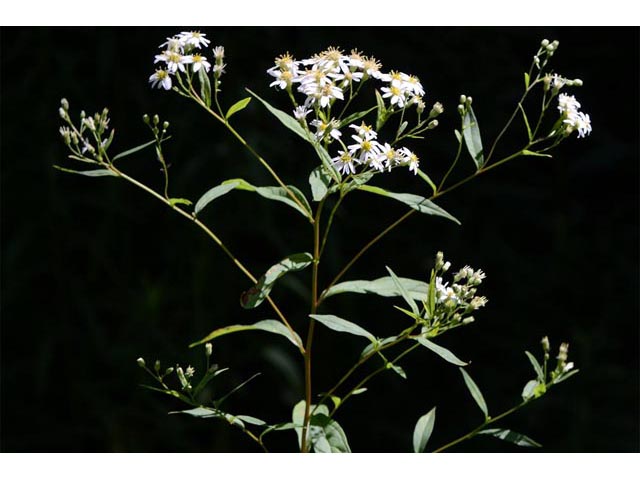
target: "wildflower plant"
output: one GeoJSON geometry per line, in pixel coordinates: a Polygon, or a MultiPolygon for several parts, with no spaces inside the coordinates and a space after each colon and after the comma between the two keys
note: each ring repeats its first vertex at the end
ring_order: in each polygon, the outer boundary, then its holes
{"type": "MultiPolygon", "coordinates": [[[[374,279],[342,281],[353,265],[377,242],[416,212],[460,223],[454,216],[433,201],[480,175],[519,157],[550,157],[550,151],[575,133],[579,139],[591,133],[591,121],[569,89],[583,85],[579,79],[570,80],[551,71],[548,64],[558,47],[558,41],[543,40],[524,79],[524,90],[505,126],[485,149],[471,96],[462,95],[455,110],[460,119],[455,155],[442,179],[433,178],[414,148],[438,127],[438,118],[445,111],[441,102],[427,102],[425,86],[417,76],[394,70],[384,70],[380,61],[355,49],[348,53],[333,47],[299,61],[290,52],[279,56],[266,72],[266,82],[290,102],[288,109],[281,110],[247,88],[248,96],[223,109],[220,88],[227,68],[223,46],[212,47],[207,34],[188,30],[165,40],[153,62],[156,69],[147,80],[152,88],[175,92],[205,111],[245,147],[273,178],[275,186],[257,186],[242,178],[222,180],[194,200],[173,195],[163,145],[168,139],[169,122],[144,114],[152,140],[112,156],[109,150],[114,138],[107,109],[90,116],[81,111],[78,120],[72,117],[68,101],[63,98],[59,112],[63,125],[59,130],[73,161],[90,165],[90,169],[55,168],[89,177],[110,176],[122,179],[143,190],[201,229],[251,282],[239,298],[243,309],[254,309],[266,301],[274,316],[251,324],[220,325],[189,346],[204,346],[207,367],[201,371],[178,365],[163,369],[157,360],[151,369],[142,357],[136,361],[156,383],[148,388],[174,397],[189,406],[180,413],[226,421],[268,452],[267,434],[284,430],[295,431],[300,452],[351,452],[347,435],[338,422],[338,412],[347,401],[366,392],[371,378],[389,371],[407,379],[400,360],[416,350],[431,354],[460,369],[462,380],[484,416],[481,424],[433,451],[441,451],[477,435],[490,435],[523,446],[539,446],[533,439],[495,424],[577,372],[568,360],[568,344],[562,343],[552,366],[550,340],[542,338],[542,360],[525,351],[535,376],[523,386],[521,398],[512,409],[492,415],[480,389],[465,369],[468,363],[436,342],[439,336],[475,321],[488,300],[481,292],[486,273],[466,265],[455,270],[442,252],[436,252],[431,273],[420,279],[405,278],[386,266],[387,275],[374,279]],[[207,387],[228,369],[210,363],[214,342],[228,334],[261,330],[286,338],[300,355],[305,377],[301,400],[279,419],[264,420],[248,415],[229,413],[224,403],[230,395],[250,382],[253,376],[219,398],[207,398],[207,387]],[[312,226],[312,252],[295,252],[276,262],[261,277],[254,274],[199,216],[205,207],[234,190],[248,191],[296,211],[312,226]],[[408,211],[366,243],[324,287],[319,284],[321,262],[338,208],[356,191],[376,195],[404,204],[408,211]],[[305,141],[317,156],[309,168],[308,186],[287,185],[269,164],[232,125],[232,117],[245,109],[254,98],[279,125],[305,141]],[[362,338],[362,350],[355,364],[346,366],[333,385],[316,386],[312,381],[314,333],[317,326],[362,338]],[[362,319],[345,320],[334,312],[329,298],[347,294],[364,294],[391,297],[403,303],[388,311],[388,316],[399,315],[406,321],[393,336],[381,337],[362,326],[362,319]],[[311,269],[309,313],[303,318],[287,318],[271,291],[281,277],[305,269],[311,269]],[[156,191],[123,171],[117,163],[121,158],[151,150],[160,164],[164,181],[162,190],[156,191]],[[376,185],[376,177],[397,170],[416,179],[416,190],[428,194],[393,192],[376,185]],[[496,146],[518,123],[527,135],[522,147],[501,158],[495,156],[496,146]],[[461,160],[468,155],[475,172],[452,182],[461,160]],[[353,105],[369,102],[366,109],[353,111],[353,105]],[[528,99],[534,95],[542,99],[532,107],[528,99]]],[[[424,452],[435,425],[436,406],[426,413],[416,412],[417,421],[413,433],[414,452],[424,452]]]]}

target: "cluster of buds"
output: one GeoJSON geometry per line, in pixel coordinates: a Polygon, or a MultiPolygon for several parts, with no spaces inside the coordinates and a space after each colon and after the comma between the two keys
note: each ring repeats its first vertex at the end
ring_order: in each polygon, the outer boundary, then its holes
{"type": "Polygon", "coordinates": [[[113,139],[115,131],[113,129],[108,136],[105,135],[109,129],[110,122],[108,109],[104,108],[102,112],[96,113],[92,116],[88,116],[83,109],[80,113],[80,119],[79,126],[76,126],[69,114],[69,102],[63,97],[59,111],[60,118],[67,123],[59,129],[60,134],[64,142],[73,153],[72,158],[83,161],[93,163],[102,162],[109,147],[113,139]]]}
{"type": "Polygon", "coordinates": [[[470,314],[487,304],[487,297],[477,295],[477,288],[486,277],[485,273],[479,269],[475,270],[467,265],[454,274],[452,283],[446,282],[442,276],[451,269],[451,263],[445,260],[442,252],[437,252],[434,268],[431,275],[433,292],[429,292],[429,297],[433,297],[433,307],[429,306],[430,301],[424,302],[425,308],[425,325],[423,332],[436,328],[440,333],[444,329],[452,328],[461,325],[472,323],[475,318],[470,314]]]}
{"type": "Polygon", "coordinates": [[[155,56],[155,64],[162,64],[149,78],[152,87],[162,88],[169,91],[173,84],[172,77],[181,73],[197,73],[202,70],[205,74],[213,70],[216,87],[220,84],[219,77],[225,72],[224,55],[224,49],[221,45],[212,50],[214,61],[213,67],[205,55],[201,54],[200,50],[208,47],[210,43],[205,34],[197,31],[184,31],[177,35],[167,38],[166,42],[160,45],[161,53],[155,56]]]}
{"type": "Polygon", "coordinates": [[[534,57],[534,62],[537,68],[540,69],[544,68],[549,58],[552,57],[555,52],[559,46],[559,42],[557,40],[551,41],[547,39],[543,39],[541,42],[540,47],[538,51],[534,57]]]}

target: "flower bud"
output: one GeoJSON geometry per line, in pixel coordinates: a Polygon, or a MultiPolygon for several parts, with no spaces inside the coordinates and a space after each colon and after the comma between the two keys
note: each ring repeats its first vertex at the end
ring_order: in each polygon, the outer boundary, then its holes
{"type": "Polygon", "coordinates": [[[163,128],[164,130],[168,129],[170,124],[169,123],[168,121],[164,121],[163,124],[163,128]]]}
{"type": "Polygon", "coordinates": [[[473,98],[470,96],[468,96],[467,99],[467,105],[471,105],[473,101],[473,98]]]}
{"type": "Polygon", "coordinates": [[[66,120],[67,118],[67,111],[62,107],[60,107],[59,110],[59,114],[61,118],[66,120]]]}
{"type": "Polygon", "coordinates": [[[69,104],[66,98],[62,98],[61,101],[61,105],[62,107],[66,112],[69,108],[69,104]]]}
{"type": "Polygon", "coordinates": [[[430,122],[429,123],[427,126],[428,129],[432,129],[436,128],[439,124],[438,120],[436,119],[435,119],[430,122]]]}
{"type": "Polygon", "coordinates": [[[541,341],[542,347],[544,352],[547,353],[550,351],[550,345],[549,340],[547,336],[544,336],[541,341]]]}
{"type": "Polygon", "coordinates": [[[548,43],[550,43],[548,39],[543,39],[541,43],[541,46],[545,48],[550,44],[548,43]]]}
{"type": "Polygon", "coordinates": [[[583,81],[580,79],[575,79],[572,81],[573,86],[579,87],[583,86],[583,81]]]}
{"type": "Polygon", "coordinates": [[[153,122],[156,127],[159,123],[160,119],[158,115],[156,113],[153,117],[153,122]]]}
{"type": "Polygon", "coordinates": [[[150,121],[149,115],[148,114],[144,114],[142,118],[144,123],[148,125],[150,121]]]}
{"type": "Polygon", "coordinates": [[[146,365],[145,360],[141,357],[140,356],[137,360],[137,364],[142,368],[144,368],[146,365]]]}
{"type": "Polygon", "coordinates": [[[173,367],[170,367],[165,370],[165,376],[170,374],[173,373],[174,369],[173,367]]]}
{"type": "Polygon", "coordinates": [[[466,104],[467,99],[466,95],[461,95],[459,99],[459,103],[463,105],[466,104]]]}
{"type": "Polygon", "coordinates": [[[205,353],[206,357],[210,357],[212,354],[212,344],[210,343],[206,343],[205,346],[205,353]]]}
{"type": "Polygon", "coordinates": [[[184,374],[184,372],[182,368],[178,366],[176,369],[176,373],[183,389],[187,387],[189,384],[184,374]]]}
{"type": "Polygon", "coordinates": [[[155,368],[156,373],[159,373],[161,366],[161,364],[159,360],[156,360],[154,366],[154,370],[155,368]]]}
{"type": "Polygon", "coordinates": [[[467,325],[474,322],[475,321],[474,317],[470,316],[470,317],[465,318],[462,322],[463,325],[467,325]]]}
{"type": "Polygon", "coordinates": [[[430,112],[429,116],[430,118],[434,118],[443,113],[444,109],[443,106],[440,102],[436,102],[433,106],[430,112]]]}
{"type": "Polygon", "coordinates": [[[86,114],[84,110],[83,109],[80,113],[80,118],[83,119],[86,117],[86,114]]]}
{"type": "Polygon", "coordinates": [[[436,255],[436,262],[435,266],[436,270],[440,270],[443,267],[444,263],[444,258],[443,253],[442,251],[438,251],[436,255]]]}
{"type": "Polygon", "coordinates": [[[444,272],[448,271],[451,265],[452,264],[448,261],[446,261],[442,267],[443,272],[444,272]]]}
{"type": "Polygon", "coordinates": [[[462,115],[464,115],[465,112],[465,108],[463,104],[459,104],[458,107],[458,112],[462,115]]]}
{"type": "Polygon", "coordinates": [[[543,79],[543,87],[545,92],[549,90],[551,86],[552,81],[552,77],[550,75],[546,75],[543,79]]]}

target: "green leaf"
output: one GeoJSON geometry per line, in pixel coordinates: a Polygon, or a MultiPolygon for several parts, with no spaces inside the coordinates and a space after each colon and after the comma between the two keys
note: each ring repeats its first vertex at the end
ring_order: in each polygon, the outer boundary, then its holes
{"type": "Polygon", "coordinates": [[[282,323],[276,320],[263,320],[251,325],[232,325],[220,328],[213,331],[204,338],[189,345],[190,348],[207,342],[219,337],[229,334],[243,331],[258,330],[269,332],[283,336],[293,343],[295,346],[300,347],[303,345],[299,336],[291,331],[282,323]]]}
{"type": "Polygon", "coordinates": [[[225,119],[229,119],[232,115],[246,108],[250,102],[251,101],[251,97],[247,97],[232,105],[228,110],[225,116],[225,119]]]}
{"type": "MultiPolygon", "coordinates": [[[[339,283],[324,291],[321,297],[325,299],[334,295],[346,293],[373,294],[385,297],[392,297],[401,296],[402,294],[392,277],[383,277],[373,280],[356,280],[339,283]]],[[[401,284],[407,294],[412,298],[416,300],[423,301],[427,299],[428,291],[428,284],[424,282],[402,277],[397,277],[397,281],[401,284]]]]}
{"type": "Polygon", "coordinates": [[[356,187],[360,190],[391,198],[407,205],[418,212],[433,215],[444,217],[460,225],[460,223],[457,219],[431,201],[421,196],[408,193],[399,193],[391,192],[379,187],[364,185],[356,187]]]}
{"type": "Polygon", "coordinates": [[[189,206],[193,204],[190,200],[182,198],[170,198],[169,201],[172,207],[178,204],[183,204],[189,206]]]}
{"type": "Polygon", "coordinates": [[[522,434],[506,429],[496,429],[489,429],[481,430],[478,434],[490,435],[505,441],[516,444],[516,445],[526,447],[542,447],[542,445],[528,437],[522,434]]]}
{"type": "Polygon", "coordinates": [[[403,368],[398,365],[396,365],[392,363],[388,363],[386,367],[392,370],[406,381],[407,377],[406,373],[403,368]]]}
{"type": "Polygon", "coordinates": [[[305,252],[290,255],[268,269],[266,273],[261,277],[255,285],[241,295],[240,303],[243,308],[248,309],[254,308],[261,304],[270,292],[278,279],[287,273],[293,271],[299,271],[309,266],[313,261],[313,256],[305,252]]]}
{"type": "Polygon", "coordinates": [[[455,131],[454,129],[454,133],[456,137],[456,138],[458,141],[458,143],[462,143],[462,136],[460,132],[456,129],[455,131]]]}
{"type": "Polygon", "coordinates": [[[170,414],[175,414],[180,413],[189,415],[194,417],[201,418],[223,418],[223,413],[216,409],[206,408],[201,406],[192,409],[177,411],[170,412],[170,414]]]}
{"type": "Polygon", "coordinates": [[[313,144],[316,143],[312,135],[304,129],[294,117],[272,106],[252,91],[248,89],[246,89],[249,93],[262,103],[283,125],[306,141],[313,144]]]}
{"type": "Polygon", "coordinates": [[[310,317],[326,326],[327,327],[335,331],[349,333],[355,335],[364,337],[368,339],[373,343],[376,343],[376,338],[368,331],[356,324],[343,319],[334,315],[323,315],[311,314],[310,317]]]}
{"type": "Polygon", "coordinates": [[[545,381],[543,369],[537,360],[530,352],[526,351],[524,352],[527,356],[536,373],[537,377],[540,382],[544,382],[545,381]]]}
{"type": "Polygon", "coordinates": [[[346,434],[340,425],[326,414],[322,413],[316,413],[311,417],[310,422],[309,437],[315,453],[351,453],[346,434]]]}
{"type": "Polygon", "coordinates": [[[217,198],[224,195],[234,189],[239,185],[239,182],[230,182],[232,183],[227,183],[214,187],[209,190],[203,195],[198,200],[194,209],[194,215],[197,215],[203,209],[212,201],[217,198]]]}
{"type": "Polygon", "coordinates": [[[313,201],[318,202],[322,200],[326,196],[328,192],[328,188],[331,182],[331,177],[326,171],[325,167],[321,165],[312,170],[309,179],[309,183],[311,187],[313,201]]]}
{"type": "Polygon", "coordinates": [[[156,143],[155,139],[125,151],[118,154],[113,157],[112,162],[114,162],[117,160],[133,154],[146,148],[156,143]]]}
{"type": "Polygon", "coordinates": [[[408,304],[411,308],[412,312],[416,315],[419,315],[419,310],[414,300],[410,294],[405,290],[403,285],[393,271],[387,266],[386,268],[398,290],[401,294],[403,298],[408,304]]]}
{"type": "Polygon", "coordinates": [[[368,390],[366,387],[361,387],[363,388],[360,388],[353,390],[351,394],[354,395],[358,395],[364,393],[368,390]]]}
{"type": "Polygon", "coordinates": [[[529,122],[526,114],[524,109],[520,103],[518,103],[518,106],[522,114],[523,118],[527,131],[529,141],[531,141],[533,137],[529,122]]]}
{"type": "Polygon", "coordinates": [[[199,82],[200,80],[200,95],[202,99],[209,108],[211,105],[211,87],[210,80],[207,73],[203,67],[198,72],[199,82]]]}
{"type": "Polygon", "coordinates": [[[575,370],[571,370],[568,372],[562,373],[557,377],[553,380],[553,384],[558,384],[568,379],[572,376],[578,373],[580,371],[577,369],[575,370]]]}
{"type": "Polygon", "coordinates": [[[186,403],[191,405],[191,400],[183,394],[175,390],[166,389],[162,389],[146,385],[142,385],[142,387],[150,390],[158,392],[177,398],[186,403]]]}
{"type": "Polygon", "coordinates": [[[341,121],[337,129],[341,129],[364,117],[369,113],[379,107],[375,106],[377,107],[372,107],[367,110],[354,113],[348,116],[341,121]]]}
{"type": "Polygon", "coordinates": [[[535,396],[539,391],[538,386],[542,384],[537,380],[529,380],[524,387],[521,395],[524,400],[530,399],[535,396]]]}
{"type": "Polygon", "coordinates": [[[360,355],[360,358],[363,358],[368,355],[375,351],[377,351],[382,347],[398,339],[398,336],[391,336],[393,337],[388,337],[371,344],[367,345],[360,355]]]}
{"type": "Polygon", "coordinates": [[[386,108],[384,102],[384,100],[379,92],[376,88],[375,92],[377,105],[377,108],[376,131],[379,131],[385,122],[386,120],[386,108]]]}
{"type": "Polygon", "coordinates": [[[485,420],[489,419],[488,408],[481,392],[477,385],[470,376],[464,369],[460,368],[462,374],[466,385],[473,398],[485,416],[485,420]]]}
{"type": "Polygon", "coordinates": [[[400,136],[406,129],[408,125],[408,121],[405,121],[400,124],[400,125],[396,135],[396,138],[400,136]]]}
{"type": "Polygon", "coordinates": [[[542,157],[553,158],[552,155],[548,154],[541,153],[525,149],[521,153],[526,156],[533,156],[542,157]]]}
{"type": "Polygon", "coordinates": [[[262,420],[252,416],[244,415],[238,415],[235,417],[246,423],[259,426],[263,426],[266,425],[266,422],[262,420]]]}
{"type": "Polygon", "coordinates": [[[279,186],[257,187],[243,179],[238,178],[225,181],[220,185],[235,184],[234,188],[240,190],[254,192],[265,198],[284,203],[297,210],[309,219],[313,219],[310,206],[306,198],[302,192],[294,186],[288,185],[287,187],[292,194],[299,200],[303,207],[292,199],[284,188],[279,186]]]}
{"type": "Polygon", "coordinates": [[[436,344],[426,339],[421,337],[417,337],[416,340],[419,343],[432,351],[448,362],[453,364],[457,366],[465,366],[468,364],[455,356],[452,352],[447,349],[436,344]]]}
{"type": "Polygon", "coordinates": [[[228,368],[223,369],[219,369],[217,365],[213,365],[207,370],[205,374],[194,388],[193,391],[193,396],[196,397],[207,385],[214,378],[221,373],[228,370],[228,368]]]}
{"type": "Polygon", "coordinates": [[[463,119],[462,132],[463,137],[468,150],[478,170],[483,166],[485,160],[484,157],[480,133],[477,120],[471,105],[468,105],[463,119]]]}
{"type": "Polygon", "coordinates": [[[524,72],[525,89],[528,89],[530,84],[530,77],[528,73],[526,72],[524,72]]]}
{"type": "Polygon", "coordinates": [[[321,144],[314,140],[312,144],[317,154],[326,170],[331,176],[337,184],[340,184],[342,178],[340,173],[334,168],[332,164],[331,157],[325,148],[321,144]]]}
{"type": "Polygon", "coordinates": [[[420,177],[431,187],[434,194],[436,193],[437,189],[436,185],[435,184],[430,178],[427,174],[420,169],[417,169],[417,172],[420,177]]]}
{"type": "Polygon", "coordinates": [[[68,173],[72,173],[91,177],[114,176],[118,176],[113,171],[106,169],[84,170],[85,171],[79,170],[68,169],[57,165],[53,165],[53,168],[68,173]]]}
{"type": "Polygon", "coordinates": [[[434,407],[426,414],[419,418],[415,426],[413,434],[413,451],[416,453],[423,453],[433,431],[436,413],[436,407],[434,407]]]}

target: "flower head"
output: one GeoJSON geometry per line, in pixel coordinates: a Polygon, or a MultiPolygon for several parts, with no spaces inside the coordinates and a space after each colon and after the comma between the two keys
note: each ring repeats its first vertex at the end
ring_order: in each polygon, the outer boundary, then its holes
{"type": "Polygon", "coordinates": [[[207,47],[211,40],[205,39],[205,34],[198,31],[183,31],[176,37],[185,45],[191,45],[196,48],[207,47]]]}
{"type": "Polygon", "coordinates": [[[170,90],[172,86],[172,82],[169,70],[161,69],[157,69],[154,74],[149,77],[149,81],[152,87],[163,88],[166,90],[170,90]]]}

